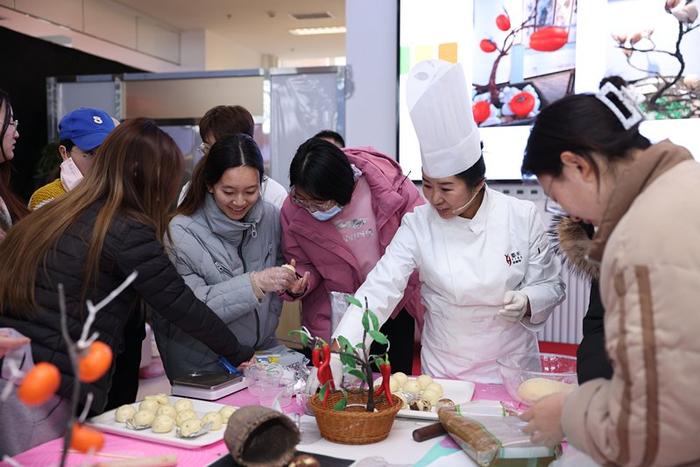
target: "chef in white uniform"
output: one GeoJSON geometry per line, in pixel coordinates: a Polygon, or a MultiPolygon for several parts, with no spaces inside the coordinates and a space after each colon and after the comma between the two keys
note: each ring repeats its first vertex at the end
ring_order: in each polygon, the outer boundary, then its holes
{"type": "MultiPolygon", "coordinates": [[[[504,195],[487,187],[479,133],[473,119],[467,85],[460,65],[437,60],[429,60],[416,65],[408,76],[408,106],[421,148],[424,194],[429,202],[403,217],[402,224],[385,253],[355,295],[363,303],[366,296],[370,308],[383,323],[400,300],[409,277],[414,270],[419,269],[422,299],[425,305],[425,322],[421,338],[423,373],[438,377],[489,383],[500,381],[496,359],[509,354],[537,350],[536,331],[545,323],[553,308],[564,299],[564,286],[560,278],[561,264],[549,246],[543,223],[533,203],[504,195]]],[[[362,340],[361,308],[350,306],[332,336],[346,336],[354,344],[362,340]]]]}

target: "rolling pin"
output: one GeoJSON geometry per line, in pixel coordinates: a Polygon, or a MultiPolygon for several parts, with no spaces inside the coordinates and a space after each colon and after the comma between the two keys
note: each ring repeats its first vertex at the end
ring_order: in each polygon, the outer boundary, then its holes
{"type": "Polygon", "coordinates": [[[447,433],[440,422],[437,422],[421,428],[415,429],[412,434],[413,440],[417,442],[421,442],[438,437],[447,433]]]}

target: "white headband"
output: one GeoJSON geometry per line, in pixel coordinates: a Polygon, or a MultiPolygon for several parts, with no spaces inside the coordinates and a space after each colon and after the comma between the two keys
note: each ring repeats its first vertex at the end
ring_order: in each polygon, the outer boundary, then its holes
{"type": "Polygon", "coordinates": [[[608,107],[619,120],[626,131],[643,120],[644,116],[626,89],[620,89],[610,82],[606,82],[595,96],[608,107]],[[611,94],[615,96],[618,102],[616,102],[610,98],[611,94]],[[626,116],[622,109],[624,109],[630,115],[626,116]]]}

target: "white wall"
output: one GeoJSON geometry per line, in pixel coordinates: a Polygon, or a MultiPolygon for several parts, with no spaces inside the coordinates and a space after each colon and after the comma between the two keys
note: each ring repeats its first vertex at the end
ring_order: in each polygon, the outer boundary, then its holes
{"type": "Polygon", "coordinates": [[[253,68],[259,68],[261,65],[261,54],[255,51],[239,45],[212,31],[206,31],[206,45],[205,58],[206,70],[240,69],[253,68]]]}
{"type": "Polygon", "coordinates": [[[346,141],[349,146],[371,146],[391,156],[396,158],[397,119],[396,115],[397,101],[397,0],[346,0],[346,53],[354,94],[346,101],[346,141]]]}

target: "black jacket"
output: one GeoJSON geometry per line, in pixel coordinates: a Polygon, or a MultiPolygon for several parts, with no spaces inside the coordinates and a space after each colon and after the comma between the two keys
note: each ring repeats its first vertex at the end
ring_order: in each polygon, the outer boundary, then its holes
{"type": "MultiPolygon", "coordinates": [[[[97,277],[94,285],[88,289],[87,298],[97,303],[113,290],[135,269],[139,276],[125,291],[97,314],[92,330],[99,332],[99,339],[110,345],[116,355],[124,351],[125,341],[129,346],[138,345],[131,336],[125,336],[125,327],[139,310],[139,298],[143,299],[154,311],[204,343],[214,352],[227,358],[236,365],[252,357],[253,351],[250,347],[242,346],[221,320],[207,306],[197,299],[175,269],[156,238],[154,229],[124,216],[116,216],[105,238],[97,277]]],[[[63,282],[66,294],[69,332],[75,341],[79,338],[86,312],[79,305],[83,283],[82,278],[89,242],[98,211],[102,204],[98,202],[89,207],[58,241],[55,249],[46,254],[45,268],[40,265],[36,277],[35,298],[39,308],[29,320],[11,318],[11,311],[0,316],[0,327],[12,327],[31,339],[34,361],[50,361],[60,369],[62,378],[58,394],[69,399],[74,379],[65,345],[61,338],[57,286],[63,282]]],[[[114,363],[111,370],[99,380],[83,387],[82,398],[87,391],[93,392],[94,398],[91,413],[98,414],[104,410],[114,371],[114,363]]]]}
{"type": "Polygon", "coordinates": [[[593,232],[592,226],[586,224],[574,222],[568,217],[560,218],[555,216],[550,233],[556,242],[555,249],[564,258],[568,266],[578,273],[591,278],[590,298],[587,313],[583,320],[583,338],[577,350],[577,370],[579,385],[594,378],[603,378],[610,379],[612,375],[612,367],[605,346],[604,309],[601,301],[598,281],[599,273],[599,268],[588,260],[586,256],[593,232]]]}

